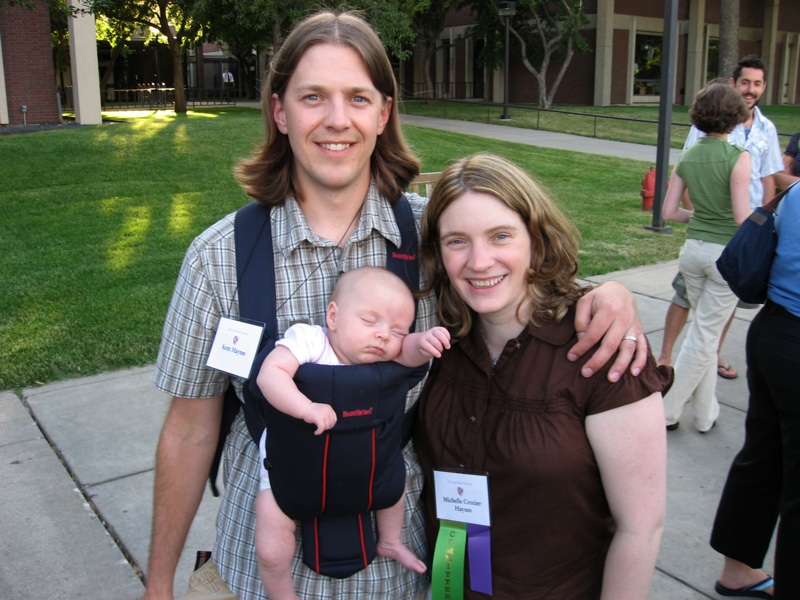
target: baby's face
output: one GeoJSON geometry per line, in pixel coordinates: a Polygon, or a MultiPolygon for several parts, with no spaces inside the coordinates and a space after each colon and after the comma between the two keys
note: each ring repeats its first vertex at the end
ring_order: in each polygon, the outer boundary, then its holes
{"type": "Polygon", "coordinates": [[[403,339],[408,333],[414,318],[415,304],[408,294],[401,293],[390,287],[375,286],[366,293],[355,293],[347,294],[343,301],[336,304],[335,313],[328,321],[329,337],[332,347],[343,364],[361,364],[395,360],[400,353],[402,347],[403,339]]]}

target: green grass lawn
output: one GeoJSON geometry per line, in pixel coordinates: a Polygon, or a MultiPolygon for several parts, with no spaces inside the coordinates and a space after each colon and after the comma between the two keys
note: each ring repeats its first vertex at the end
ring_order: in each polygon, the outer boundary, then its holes
{"type": "MultiPolygon", "coordinates": [[[[142,113],[117,123],[0,137],[0,251],[3,265],[0,275],[0,391],[153,362],[156,355],[165,313],[186,247],[204,228],[248,201],[230,174],[232,167],[262,139],[261,111],[249,107],[203,108],[178,117],[172,112],[142,113]]],[[[648,163],[526,146],[408,126],[405,133],[427,171],[441,170],[452,159],[478,151],[496,152],[518,162],[544,184],[583,234],[580,275],[585,276],[676,258],[683,239],[683,226],[676,226],[673,236],[647,232],[652,214],[641,211],[640,185],[648,163]]]]}
{"type": "MultiPolygon", "coordinates": [[[[459,101],[436,101],[429,104],[422,99],[401,103],[401,111],[408,114],[473,121],[502,125],[546,130],[627,142],[657,145],[659,105],[646,105],[599,107],[558,105],[551,110],[540,110],[534,105],[511,105],[509,109],[510,122],[500,120],[503,110],[502,105],[459,101]]],[[[800,105],[782,105],[762,107],[763,113],[774,122],[779,133],[782,149],[787,144],[790,135],[800,130],[800,105]]],[[[688,114],[688,106],[675,105],[673,109],[670,132],[670,147],[682,148],[691,124],[688,114]]]]}

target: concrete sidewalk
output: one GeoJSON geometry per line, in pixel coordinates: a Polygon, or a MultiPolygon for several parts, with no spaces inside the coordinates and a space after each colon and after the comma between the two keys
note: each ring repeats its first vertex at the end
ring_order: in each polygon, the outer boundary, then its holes
{"type": "MultiPolygon", "coordinates": [[[[6,600],[78,598],[89,600],[130,600],[141,597],[149,547],[154,457],[157,437],[170,400],[152,386],[152,365],[21,390],[21,394],[0,391],[0,475],[3,483],[0,510],[3,542],[0,546],[0,596],[6,600]]],[[[687,412],[682,429],[669,434],[669,480],[668,517],[650,600],[681,600],[695,598],[720,598],[712,591],[722,560],[707,544],[711,523],[730,462],[742,443],[746,403],[744,338],[755,311],[739,310],[726,340],[724,357],[739,369],[740,378],[730,381],[719,379],[718,395],[723,407],[717,428],[703,436],[692,429],[687,412]]],[[[592,282],[619,280],[636,294],[640,314],[653,349],[660,349],[664,318],[672,293],[670,285],[678,261],[671,261],[591,278],[592,282]]],[[[502,139],[513,134],[526,143],[565,144],[573,138],[570,149],[602,153],[633,152],[632,158],[648,160],[641,147],[615,146],[604,140],[597,149],[587,139],[548,133],[546,143],[536,131],[447,121],[456,131],[502,139]]],[[[182,595],[198,550],[212,548],[218,501],[207,492],[181,559],[175,584],[176,595],[182,595]]],[[[440,120],[403,119],[406,123],[441,126],[440,120]]],[[[765,567],[771,569],[771,555],[765,567]]]]}
{"type": "MultiPolygon", "coordinates": [[[[401,124],[426,127],[464,134],[529,145],[625,158],[656,163],[657,148],[653,146],[608,140],[540,130],[521,128],[510,126],[402,114],[401,124]]],[[[676,165],[681,149],[670,149],[670,164],[676,165]]]]}
{"type": "MultiPolygon", "coordinates": [[[[0,551],[0,585],[7,600],[59,598],[135,599],[144,591],[140,578],[147,565],[155,445],[169,399],[152,387],[152,366],[147,366],[22,390],[22,398],[8,391],[0,394],[0,448],[2,459],[3,500],[0,504],[4,542],[0,551]]],[[[712,589],[722,561],[707,543],[711,522],[730,462],[741,445],[747,397],[744,376],[744,338],[754,311],[739,310],[725,344],[725,356],[742,374],[736,381],[719,380],[718,391],[723,408],[718,426],[707,435],[699,435],[691,426],[686,412],[682,429],[669,434],[669,480],[668,517],[651,600],[718,598],[712,589]]],[[[664,316],[672,293],[670,282],[676,270],[676,260],[592,278],[592,282],[619,280],[636,293],[639,311],[654,349],[660,347],[664,316]]],[[[217,500],[207,493],[179,566],[175,594],[182,593],[193,565],[195,550],[212,548],[217,500]]]]}

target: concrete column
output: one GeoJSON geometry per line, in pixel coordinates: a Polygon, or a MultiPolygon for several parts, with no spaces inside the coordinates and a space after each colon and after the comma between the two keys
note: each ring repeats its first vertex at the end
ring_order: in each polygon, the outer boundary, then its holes
{"type": "Polygon", "coordinates": [[[439,82],[443,82],[445,69],[444,64],[444,54],[443,49],[442,36],[440,35],[436,42],[436,51],[434,57],[434,63],[433,88],[430,92],[429,98],[444,98],[443,89],[439,89],[438,86],[439,82]]]}
{"type": "Polygon", "coordinates": [[[457,77],[456,64],[456,57],[457,49],[456,45],[457,37],[454,28],[450,28],[449,35],[449,70],[448,68],[449,76],[449,92],[448,97],[452,99],[456,97],[456,81],[457,77]]]}
{"type": "Polygon", "coordinates": [[[797,92],[798,76],[798,64],[800,56],[800,34],[786,32],[785,37],[784,50],[782,63],[783,67],[779,84],[780,88],[780,93],[776,103],[780,104],[794,104],[797,92]]]}
{"type": "Polygon", "coordinates": [[[764,8],[764,16],[762,42],[762,58],[768,71],[767,78],[767,89],[761,100],[761,105],[768,105],[773,104],[773,98],[776,98],[779,91],[776,84],[777,80],[775,70],[776,45],[778,40],[777,29],[780,0],[766,0],[764,8]]]}
{"type": "MultiPolygon", "coordinates": [[[[80,12],[69,18],[70,52],[73,89],[73,100],[77,123],[85,125],[102,124],[100,91],[95,26],[95,18],[93,14],[80,12]]],[[[80,0],[68,0],[68,7],[79,9],[85,8],[80,0]]]]}
{"type": "Polygon", "coordinates": [[[0,35],[0,124],[5,125],[9,124],[10,120],[9,119],[7,93],[5,80],[4,63],[2,44],[2,38],[0,35]]]}
{"type": "Polygon", "coordinates": [[[492,96],[490,100],[493,103],[502,104],[504,92],[504,67],[501,66],[491,71],[491,92],[492,96]]]}
{"type": "Polygon", "coordinates": [[[598,0],[597,9],[596,36],[595,61],[594,106],[609,106],[611,102],[611,85],[613,77],[613,51],[614,17],[615,5],[614,0],[598,0]]]}
{"type": "Polygon", "coordinates": [[[707,30],[705,23],[706,0],[694,0],[690,5],[687,46],[686,53],[685,102],[691,103],[699,91],[705,85],[706,71],[706,55],[707,30]]]}
{"type": "Polygon", "coordinates": [[[634,71],[637,24],[637,17],[631,16],[628,23],[628,32],[629,36],[628,43],[628,53],[625,102],[628,106],[633,104],[633,88],[635,76],[634,71]]]}

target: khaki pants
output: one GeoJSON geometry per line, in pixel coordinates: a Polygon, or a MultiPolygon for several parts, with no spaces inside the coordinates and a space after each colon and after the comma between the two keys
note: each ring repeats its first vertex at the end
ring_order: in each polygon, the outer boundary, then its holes
{"type": "MultiPolygon", "coordinates": [[[[213,561],[209,561],[194,573],[189,578],[187,593],[183,596],[183,600],[237,600],[237,598],[230,590],[227,585],[222,579],[213,561]]],[[[416,595],[412,600],[425,600],[427,592],[427,590],[416,595]]]]}
{"type": "Polygon", "coordinates": [[[189,579],[187,593],[183,596],[183,600],[237,600],[237,598],[230,590],[227,585],[222,579],[213,561],[207,562],[199,569],[192,574],[189,579]]]}

